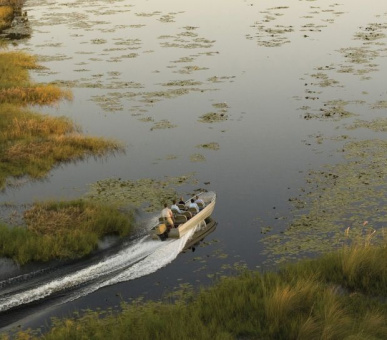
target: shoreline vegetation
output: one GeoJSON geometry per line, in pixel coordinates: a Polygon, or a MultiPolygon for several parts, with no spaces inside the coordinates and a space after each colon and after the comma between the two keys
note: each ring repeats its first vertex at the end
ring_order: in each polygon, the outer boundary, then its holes
{"type": "MultiPolygon", "coordinates": [[[[100,156],[124,149],[120,143],[102,138],[82,135],[80,128],[66,117],[53,117],[30,111],[27,106],[53,105],[62,100],[72,100],[72,92],[53,85],[35,83],[30,79],[29,70],[40,68],[34,57],[23,52],[11,52],[4,49],[0,53],[0,190],[3,190],[19,178],[31,180],[43,178],[58,164],[80,160],[90,156],[100,156]]],[[[78,258],[88,254],[96,248],[99,240],[105,235],[114,234],[121,236],[128,235],[133,224],[133,215],[120,213],[114,205],[101,204],[80,200],[75,201],[36,203],[24,215],[25,226],[8,226],[0,222],[0,255],[13,259],[20,265],[33,261],[48,261],[54,259],[78,258]]],[[[11,25],[16,9],[20,10],[22,1],[0,1],[0,32],[11,25]]],[[[4,40],[0,46],[6,47],[4,40]]]]}
{"type": "Polygon", "coordinates": [[[24,216],[26,226],[10,227],[0,223],[0,256],[11,258],[21,266],[31,261],[44,262],[56,259],[75,259],[89,254],[97,248],[99,240],[108,235],[117,235],[121,237],[127,236],[133,228],[133,215],[120,213],[115,206],[96,203],[80,199],[72,201],[35,203],[31,209],[25,211],[24,216]]]}
{"type": "Polygon", "coordinates": [[[14,15],[14,7],[10,5],[3,5],[0,1],[0,32],[3,30],[8,28],[11,27],[11,23],[13,19],[14,15]]]}
{"type": "Polygon", "coordinates": [[[101,156],[108,153],[121,150],[122,146],[116,141],[82,135],[80,129],[70,120],[64,117],[54,117],[33,112],[27,109],[27,105],[52,105],[63,99],[71,99],[71,92],[49,84],[35,84],[30,79],[29,70],[38,68],[35,58],[22,52],[0,52],[0,159],[1,163],[0,170],[0,189],[5,189],[8,178],[18,178],[26,176],[32,179],[42,178],[58,164],[82,159],[88,156],[101,156]]]}
{"type": "MultiPolygon", "coordinates": [[[[195,292],[190,288],[185,288],[158,302],[137,300],[131,303],[122,303],[120,312],[108,311],[86,311],[83,315],[77,314],[73,318],[61,319],[54,319],[52,327],[45,334],[30,330],[18,332],[12,336],[16,339],[107,339],[124,339],[130,335],[131,339],[308,339],[385,339],[387,335],[387,306],[386,302],[387,290],[387,262],[382,260],[387,257],[387,244],[377,246],[359,245],[344,248],[316,259],[302,261],[284,266],[277,272],[260,273],[256,271],[245,271],[234,277],[223,278],[212,286],[195,292]]],[[[9,339],[8,335],[3,334],[1,340],[9,339]]]]}
{"type": "MultiPolygon", "coordinates": [[[[39,330],[13,331],[9,334],[0,334],[0,339],[90,339],[123,338],[142,339],[343,339],[387,339],[387,261],[387,244],[385,238],[379,245],[371,245],[367,238],[364,243],[347,246],[316,259],[302,260],[282,266],[275,272],[242,271],[238,276],[222,278],[211,286],[196,291],[190,286],[170,292],[162,301],[145,301],[123,302],[120,311],[106,310],[86,311],[65,319],[53,319],[50,329],[44,334],[39,330]]],[[[71,99],[71,93],[51,85],[33,84],[27,70],[39,67],[33,57],[20,52],[0,52],[0,189],[7,188],[9,178],[43,178],[56,164],[81,159],[89,155],[100,155],[122,148],[116,143],[101,139],[82,136],[78,127],[66,118],[55,118],[28,111],[27,105],[51,105],[63,99],[71,99]]],[[[36,203],[23,214],[25,226],[10,227],[0,223],[0,256],[7,256],[22,264],[32,261],[46,261],[57,258],[77,258],[90,253],[104,235],[114,234],[124,236],[130,234],[133,216],[119,213],[118,205],[79,200],[64,202],[52,202],[36,203]]],[[[14,13],[3,4],[18,6],[24,1],[12,0],[0,0],[0,30],[10,25],[14,13]]],[[[99,183],[93,195],[106,199],[104,183],[99,183]]],[[[324,216],[321,221],[325,226],[328,219],[324,216]]],[[[118,182],[119,187],[132,185],[118,182]]],[[[315,218],[307,224],[313,227],[315,218]]],[[[291,242],[286,250],[289,254],[291,242]]]]}

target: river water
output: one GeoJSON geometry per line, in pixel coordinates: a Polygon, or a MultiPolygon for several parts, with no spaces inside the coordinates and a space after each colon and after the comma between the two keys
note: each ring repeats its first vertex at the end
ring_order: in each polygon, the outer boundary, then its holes
{"type": "MultiPolygon", "coordinates": [[[[143,1],[27,0],[25,6],[32,31],[30,38],[16,42],[10,49],[24,50],[37,56],[44,69],[30,72],[37,82],[51,82],[72,88],[74,99],[52,108],[36,108],[40,112],[72,118],[87,134],[117,139],[125,144],[125,153],[60,165],[42,181],[16,181],[0,195],[0,203],[20,205],[50,198],[61,199],[80,197],[87,193],[91,184],[107,178],[138,179],[193,174],[196,183],[183,189],[205,188],[217,192],[217,203],[213,216],[218,226],[194,252],[180,253],[187,239],[160,245],[139,235],[114,253],[62,270],[49,270],[28,284],[31,277],[7,262],[1,268],[17,277],[18,288],[3,291],[0,298],[1,326],[7,329],[20,325],[24,327],[45,325],[52,316],[68,315],[72,310],[116,306],[121,302],[140,297],[158,298],[173,288],[186,284],[198,287],[244,266],[253,269],[262,267],[266,260],[262,242],[263,230],[279,233],[288,225],[291,218],[290,197],[298,196],[308,170],[342,161],[338,141],[328,139],[321,145],[319,137],[346,135],[356,138],[366,138],[372,132],[361,130],[349,131],[343,126],[355,119],[326,119],[319,114],[333,101],[341,101],[361,118],[378,117],[384,110],[369,109],[374,103],[385,100],[386,49],[385,44],[387,5],[378,0],[306,1],[245,1],[241,0],[185,1],[143,1]],[[101,273],[109,267],[109,279],[89,290],[86,282],[94,281],[93,272],[101,273]],[[380,34],[376,44],[366,45],[364,33],[371,31],[380,34]],[[59,294],[56,288],[68,285],[72,287],[59,294]],[[363,62],[348,56],[352,54],[366,58],[363,62]],[[205,121],[205,115],[209,114],[218,121],[205,121]]],[[[151,224],[144,213],[144,231],[151,224]]]]}

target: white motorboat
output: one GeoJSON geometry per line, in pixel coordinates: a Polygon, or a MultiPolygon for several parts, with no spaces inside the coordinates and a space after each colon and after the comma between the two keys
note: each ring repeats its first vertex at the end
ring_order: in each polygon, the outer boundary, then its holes
{"type": "Polygon", "coordinates": [[[193,199],[197,196],[204,201],[204,205],[197,214],[195,213],[192,208],[188,208],[189,203],[191,198],[184,204],[185,211],[193,212],[192,217],[188,218],[186,214],[181,214],[175,213],[174,227],[168,230],[166,222],[163,217],[159,217],[159,224],[154,227],[150,230],[150,234],[153,239],[159,239],[163,240],[167,238],[180,238],[190,230],[197,226],[200,228],[205,227],[207,222],[206,221],[211,215],[214,209],[216,201],[216,194],[213,192],[204,192],[194,196],[193,199]]]}

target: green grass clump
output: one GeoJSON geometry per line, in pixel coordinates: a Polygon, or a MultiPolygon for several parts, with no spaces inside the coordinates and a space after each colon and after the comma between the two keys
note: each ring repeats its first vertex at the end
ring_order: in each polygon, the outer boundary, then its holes
{"type": "MultiPolygon", "coordinates": [[[[247,271],[238,276],[225,278],[211,287],[203,289],[196,293],[189,291],[183,291],[178,300],[173,302],[138,302],[122,305],[122,311],[118,313],[108,312],[89,312],[82,316],[74,319],[56,320],[50,331],[44,335],[44,339],[126,339],[233,339],[387,339],[387,306],[385,302],[386,292],[385,247],[374,246],[361,250],[357,247],[349,248],[314,260],[304,261],[284,267],[278,272],[263,273],[247,271]],[[367,282],[377,282],[370,289],[365,289],[367,282]],[[360,276],[367,276],[366,280],[361,280],[360,276]],[[365,266],[373,269],[364,271],[365,266]],[[349,284],[357,281],[361,284],[349,284]],[[380,297],[375,299],[375,292],[380,297]]],[[[39,335],[29,332],[21,332],[15,337],[39,338],[39,335]]]]}
{"type": "Polygon", "coordinates": [[[383,260],[387,258],[387,246],[355,245],[351,247],[344,247],[336,252],[331,253],[324,256],[317,260],[306,260],[292,266],[288,266],[283,271],[284,275],[297,275],[297,277],[315,275],[318,280],[326,282],[333,282],[339,284],[349,290],[355,290],[367,294],[382,295],[387,296],[387,261],[383,260]]]}
{"type": "Polygon", "coordinates": [[[27,227],[8,227],[0,224],[0,256],[11,258],[22,265],[32,261],[48,261],[54,259],[78,258],[88,254],[96,248],[99,239],[108,234],[115,234],[121,236],[127,236],[132,228],[132,217],[121,214],[115,207],[79,200],[64,202],[52,202],[38,203],[24,213],[24,217],[27,227]]]}

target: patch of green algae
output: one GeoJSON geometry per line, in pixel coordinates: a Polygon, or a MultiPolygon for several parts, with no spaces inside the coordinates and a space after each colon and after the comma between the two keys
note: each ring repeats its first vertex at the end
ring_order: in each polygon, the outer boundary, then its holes
{"type": "Polygon", "coordinates": [[[202,162],[206,161],[206,158],[201,154],[192,154],[190,157],[190,161],[193,162],[202,162]]]}
{"type": "Polygon", "coordinates": [[[347,129],[351,129],[366,128],[376,132],[386,132],[387,130],[387,118],[379,118],[371,121],[359,120],[355,120],[353,124],[347,126],[347,129]]]}
{"type": "Polygon", "coordinates": [[[197,145],[197,148],[200,148],[214,150],[219,150],[220,148],[219,144],[215,142],[210,142],[212,143],[200,144],[202,145],[197,145]]]}

